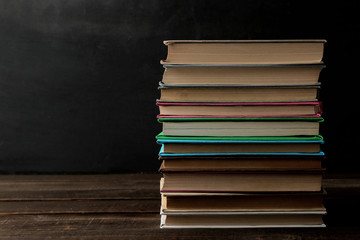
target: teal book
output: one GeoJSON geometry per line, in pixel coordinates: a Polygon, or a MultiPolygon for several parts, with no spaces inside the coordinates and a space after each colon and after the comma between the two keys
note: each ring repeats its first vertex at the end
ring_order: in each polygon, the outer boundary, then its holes
{"type": "Polygon", "coordinates": [[[156,137],[158,144],[173,143],[188,143],[197,144],[195,143],[201,144],[201,143],[205,144],[210,143],[208,144],[215,143],[316,143],[323,144],[324,142],[322,135],[308,136],[282,136],[276,137],[272,136],[264,137],[260,136],[250,137],[219,137],[189,136],[165,136],[162,131],[156,137]]]}

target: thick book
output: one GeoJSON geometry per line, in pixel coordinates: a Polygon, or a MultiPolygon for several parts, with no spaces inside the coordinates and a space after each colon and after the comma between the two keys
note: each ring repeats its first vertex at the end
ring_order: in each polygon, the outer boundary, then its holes
{"type": "Polygon", "coordinates": [[[167,172],[173,171],[177,172],[182,171],[195,171],[193,172],[202,171],[297,171],[301,170],[305,171],[322,170],[322,166],[325,156],[318,156],[302,154],[294,155],[284,155],[286,154],[278,155],[261,155],[257,154],[249,155],[218,155],[206,156],[202,155],[193,156],[189,155],[185,156],[174,156],[174,154],[168,154],[168,156],[159,156],[159,160],[161,161],[160,172],[166,171],[167,172]]]}
{"type": "Polygon", "coordinates": [[[161,189],[161,193],[172,192],[185,192],[189,193],[194,192],[317,192],[321,191],[322,175],[322,171],[298,171],[290,172],[286,171],[266,172],[247,172],[242,172],[163,172],[164,183],[161,189]]]}
{"type": "Polygon", "coordinates": [[[161,81],[166,85],[175,85],[179,86],[186,85],[305,85],[318,83],[321,70],[326,66],[323,64],[298,64],[286,65],[282,64],[274,65],[226,65],[174,64],[165,64],[164,66],[165,70],[161,81]]]}
{"type": "Polygon", "coordinates": [[[285,86],[227,86],[223,85],[219,86],[205,86],[201,87],[197,86],[183,86],[179,87],[174,85],[166,85],[160,84],[159,88],[161,93],[161,96],[158,102],[309,102],[318,101],[318,92],[320,85],[285,86]]]}
{"type": "Polygon", "coordinates": [[[248,214],[196,214],[166,215],[161,215],[161,221],[160,228],[283,228],[287,227],[291,228],[296,227],[303,227],[307,228],[314,227],[325,227],[322,218],[324,214],[322,211],[310,213],[304,212],[294,212],[272,213],[263,213],[263,212],[248,214]]]}
{"type": "Polygon", "coordinates": [[[221,103],[217,102],[200,103],[192,102],[185,103],[181,102],[157,102],[156,104],[159,108],[160,114],[156,117],[160,118],[181,117],[320,117],[322,113],[322,106],[321,102],[264,102],[260,103],[238,102],[225,102],[221,103]]]}
{"type": "Polygon", "coordinates": [[[261,118],[205,118],[198,119],[186,118],[169,118],[167,119],[159,119],[163,124],[163,134],[166,136],[224,136],[230,137],[235,136],[308,136],[319,135],[320,122],[324,120],[321,118],[305,118],[306,120],[302,118],[275,118],[271,121],[261,118]]]}
{"type": "Polygon", "coordinates": [[[210,195],[198,194],[168,194],[166,193],[162,194],[161,209],[163,213],[167,214],[176,213],[180,214],[181,213],[188,214],[200,212],[216,213],[225,212],[229,213],[248,212],[264,212],[305,211],[325,211],[323,204],[323,200],[325,192],[304,193],[229,193],[224,195],[214,194],[210,195]]]}
{"type": "Polygon", "coordinates": [[[305,64],[320,63],[323,57],[324,45],[327,40],[168,40],[163,42],[168,48],[167,59],[160,62],[163,64],[305,64]]]}

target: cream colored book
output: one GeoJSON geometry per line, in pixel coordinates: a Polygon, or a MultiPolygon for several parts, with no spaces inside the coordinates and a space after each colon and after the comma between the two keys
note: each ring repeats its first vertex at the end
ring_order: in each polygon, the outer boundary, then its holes
{"type": "Polygon", "coordinates": [[[313,227],[326,227],[322,220],[323,214],[322,212],[316,213],[298,213],[286,212],[284,213],[273,213],[269,214],[265,213],[241,214],[216,214],[212,215],[206,214],[196,214],[190,215],[186,214],[178,215],[161,215],[161,222],[160,227],[163,228],[263,228],[306,227],[306,228],[313,227]]]}
{"type": "Polygon", "coordinates": [[[161,93],[160,101],[163,102],[307,102],[318,101],[318,90],[321,86],[302,86],[282,87],[278,86],[268,87],[261,86],[257,87],[228,87],[224,86],[214,87],[177,87],[160,85],[159,89],[161,93]]]}
{"type": "Polygon", "coordinates": [[[325,211],[323,204],[324,192],[317,192],[313,193],[235,193],[229,193],[229,195],[172,195],[162,194],[161,203],[162,214],[199,213],[197,212],[218,213],[224,212],[222,213],[263,212],[282,212],[286,211],[299,212],[312,212],[325,211]]]}
{"type": "Polygon", "coordinates": [[[323,57],[324,45],[327,40],[168,40],[163,42],[168,48],[167,59],[161,62],[164,64],[305,64],[320,63],[323,57]]]}
{"type": "Polygon", "coordinates": [[[183,122],[179,121],[169,122],[164,121],[163,124],[163,134],[166,136],[295,136],[302,135],[304,136],[319,135],[320,122],[300,121],[191,121],[183,122]]]}
{"type": "Polygon", "coordinates": [[[194,65],[186,64],[180,65],[169,64],[164,65],[165,69],[162,80],[163,83],[167,85],[252,85],[256,86],[261,85],[306,85],[318,83],[321,70],[326,66],[322,64],[300,65],[221,65],[216,66],[212,65],[194,65]]]}
{"type": "Polygon", "coordinates": [[[163,175],[164,179],[161,191],[162,193],[171,192],[312,192],[321,191],[322,176],[322,172],[316,171],[318,172],[164,172],[163,175]]]}

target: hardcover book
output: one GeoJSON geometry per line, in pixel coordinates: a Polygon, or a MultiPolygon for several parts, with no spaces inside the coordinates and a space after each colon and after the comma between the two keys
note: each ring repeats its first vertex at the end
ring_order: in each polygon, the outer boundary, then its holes
{"type": "Polygon", "coordinates": [[[304,155],[284,155],[286,154],[278,155],[253,155],[234,155],[230,156],[228,155],[224,156],[220,155],[206,156],[202,155],[194,156],[176,156],[172,155],[168,156],[159,156],[159,160],[161,161],[160,171],[167,171],[165,172],[173,171],[177,172],[182,171],[196,172],[201,171],[207,171],[211,172],[220,171],[295,171],[319,171],[323,170],[322,165],[325,156],[304,155]]]}
{"type": "Polygon", "coordinates": [[[320,62],[319,64],[290,64],[286,65],[282,64],[273,65],[230,65],[180,64],[164,64],[165,69],[162,80],[165,85],[175,85],[179,86],[184,85],[305,85],[318,83],[320,71],[326,66],[320,62]]]}
{"type": "Polygon", "coordinates": [[[163,42],[168,48],[167,60],[160,62],[165,64],[309,64],[322,62],[325,40],[168,40],[163,42]]]}
{"type": "Polygon", "coordinates": [[[211,214],[213,215],[205,214],[161,215],[161,222],[160,227],[163,228],[283,228],[287,227],[292,228],[296,227],[297,228],[303,227],[307,228],[314,227],[325,227],[322,218],[324,214],[322,211],[310,213],[302,212],[266,213],[238,214],[211,214]]]}
{"type": "Polygon", "coordinates": [[[191,102],[186,103],[176,102],[157,102],[156,104],[159,108],[160,113],[157,118],[184,117],[320,117],[322,112],[321,102],[265,102],[261,103],[237,102],[225,102],[221,103],[217,102],[197,103],[191,102]]]}
{"type": "Polygon", "coordinates": [[[318,93],[319,85],[288,86],[274,86],[270,87],[260,86],[225,86],[225,85],[214,87],[216,86],[205,86],[201,87],[195,86],[166,86],[161,84],[159,87],[161,93],[160,102],[305,102],[318,101],[318,93]]]}
{"type": "Polygon", "coordinates": [[[273,212],[296,211],[325,211],[323,204],[323,199],[325,194],[325,190],[320,192],[294,193],[246,193],[210,194],[194,193],[190,194],[178,193],[164,193],[161,195],[162,199],[162,205],[161,207],[162,213],[187,213],[206,212],[210,213],[229,212],[235,213],[242,212],[273,212]]]}
{"type": "Polygon", "coordinates": [[[161,189],[161,193],[170,192],[251,192],[317,192],[321,191],[322,175],[322,171],[298,171],[290,172],[286,171],[266,172],[246,172],[187,172],[163,172],[164,183],[161,189]]]}
{"type": "Polygon", "coordinates": [[[324,120],[321,118],[305,118],[305,122],[303,118],[275,118],[271,120],[263,118],[202,118],[198,119],[182,118],[165,118],[163,119],[158,119],[162,122],[163,128],[163,134],[167,136],[230,136],[290,136],[308,136],[319,135],[319,130],[320,122],[324,120]]]}

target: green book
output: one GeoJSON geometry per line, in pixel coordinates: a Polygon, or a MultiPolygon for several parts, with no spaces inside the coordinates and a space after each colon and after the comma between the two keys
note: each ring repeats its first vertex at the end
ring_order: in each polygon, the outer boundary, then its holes
{"type": "Polygon", "coordinates": [[[222,137],[212,136],[214,137],[208,136],[165,136],[162,131],[156,137],[158,144],[169,143],[274,143],[272,142],[281,143],[289,143],[287,142],[296,143],[324,143],[322,135],[306,136],[269,136],[263,137],[265,136],[241,137],[228,137],[224,136],[222,137]]]}

